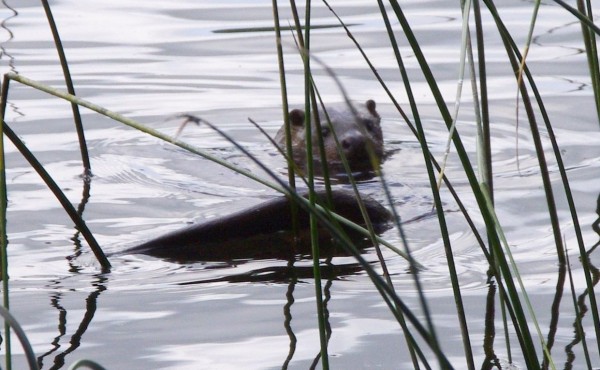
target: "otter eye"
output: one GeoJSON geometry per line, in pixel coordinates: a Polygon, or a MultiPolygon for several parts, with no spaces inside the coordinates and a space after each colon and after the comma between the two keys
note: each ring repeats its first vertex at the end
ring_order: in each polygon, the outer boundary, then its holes
{"type": "Polygon", "coordinates": [[[370,132],[372,132],[374,129],[374,125],[373,121],[365,119],[364,121],[363,119],[363,124],[366,129],[370,132]]]}
{"type": "Polygon", "coordinates": [[[328,127],[322,127],[321,130],[321,136],[323,137],[327,137],[329,135],[330,131],[328,127]]]}

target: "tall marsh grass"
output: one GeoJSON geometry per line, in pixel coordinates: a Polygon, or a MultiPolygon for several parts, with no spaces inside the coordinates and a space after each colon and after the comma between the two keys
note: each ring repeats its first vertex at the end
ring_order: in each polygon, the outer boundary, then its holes
{"type": "MultiPolygon", "coordinates": [[[[500,307],[509,364],[514,360],[529,369],[560,367],[552,357],[552,329],[546,337],[539,323],[532,299],[522,280],[518,261],[512,256],[510,243],[497,216],[494,192],[493,128],[489,118],[491,109],[486,70],[486,40],[482,15],[491,20],[495,34],[501,38],[506,50],[506,62],[515,74],[514,91],[527,118],[523,125],[528,125],[535,148],[556,255],[558,282],[568,280],[572,298],[572,315],[577,318],[575,328],[582,342],[584,357],[575,366],[592,368],[600,363],[600,322],[595,292],[598,276],[588,258],[593,249],[585,244],[567,173],[548,113],[535,79],[535,73],[529,69],[526,57],[534,32],[539,2],[532,3],[532,17],[526,45],[517,45],[492,0],[461,1],[462,36],[456,97],[451,107],[446,101],[407,15],[399,2],[378,0],[377,4],[404,87],[402,92],[394,92],[383,79],[351,30],[335,11],[335,3],[324,2],[352,41],[386,94],[420,145],[439,227],[440,237],[443,242],[457,313],[456,329],[460,332],[464,356],[463,363],[452,362],[442,348],[419,272],[423,267],[413,258],[392,193],[387,185],[385,172],[378,173],[403,245],[399,248],[378,237],[369,226],[365,229],[352,225],[371,238],[374,244],[392,248],[408,260],[419,296],[420,308],[410,307],[394,287],[382,254],[378,253],[382,275],[368,262],[339,225],[350,223],[337,215],[315,196],[315,175],[312,165],[312,148],[308,148],[307,170],[302,180],[311,193],[307,201],[298,194],[290,141],[286,144],[290,170],[288,180],[284,181],[226,133],[202,118],[196,121],[214,129],[260,166],[267,175],[263,178],[167,135],[76,96],[64,51],[47,1],[42,1],[63,67],[68,92],[60,91],[14,73],[5,74],[3,82],[0,111],[2,118],[1,138],[7,137],[21,152],[54,193],[90,246],[102,267],[109,273],[110,264],[85,222],[42,166],[4,120],[11,82],[22,84],[72,103],[76,131],[79,135],[84,173],[92,172],[78,108],[83,107],[194,153],[284,194],[311,214],[312,244],[317,320],[320,336],[320,364],[325,369],[329,368],[327,317],[321,282],[317,225],[324,226],[362,266],[401,328],[414,368],[502,368],[501,362],[491,349],[485,347],[486,359],[483,364],[475,364],[474,352],[480,352],[469,332],[469,320],[462,298],[463,291],[455,265],[452,241],[446,219],[447,206],[442,202],[442,193],[448,190],[471,229],[489,266],[489,282],[488,310],[500,307]],[[412,77],[406,72],[405,59],[398,44],[408,44],[434,99],[441,119],[448,129],[448,151],[457,154],[463,172],[449,177],[445,170],[446,159],[431,153],[418,99],[413,92],[412,77]],[[458,110],[463,108],[463,78],[468,78],[474,104],[469,104],[477,121],[477,157],[475,161],[467,154],[473,150],[462,141],[462,128],[457,125],[458,110]],[[477,210],[467,210],[461,197],[454,189],[453,183],[467,181],[472,195],[476,200],[477,210]],[[563,239],[567,228],[577,236],[578,261],[570,260],[563,239]],[[583,269],[586,285],[585,295],[575,291],[572,270],[575,263],[583,269]],[[581,324],[582,310],[581,301],[587,300],[594,327],[584,328],[581,324]],[[570,220],[561,222],[556,205],[559,198],[567,201],[570,220]],[[557,166],[560,178],[560,189],[551,180],[549,165],[557,166]],[[481,232],[476,226],[476,220],[482,220],[486,228],[481,232]],[[400,95],[407,97],[408,104],[401,103],[400,95]],[[543,148],[548,144],[552,149],[550,153],[543,148]]],[[[334,72],[311,53],[311,10],[310,0],[303,4],[303,18],[294,0],[289,3],[293,17],[297,52],[303,61],[307,136],[311,135],[309,122],[322,104],[313,68],[325,70],[351,109],[350,98],[334,72]]],[[[599,30],[593,22],[591,1],[579,1],[576,8],[557,0],[557,4],[573,15],[581,23],[582,39],[588,58],[590,79],[600,120],[600,77],[596,40],[599,30]]],[[[289,122],[286,76],[279,11],[280,2],[273,0],[274,42],[280,74],[283,121],[289,122]]],[[[4,307],[9,308],[8,263],[6,251],[6,181],[3,155],[0,161],[0,194],[4,307]]],[[[11,369],[9,324],[15,327],[23,345],[28,346],[18,325],[9,318],[5,332],[6,368],[11,369]]]]}

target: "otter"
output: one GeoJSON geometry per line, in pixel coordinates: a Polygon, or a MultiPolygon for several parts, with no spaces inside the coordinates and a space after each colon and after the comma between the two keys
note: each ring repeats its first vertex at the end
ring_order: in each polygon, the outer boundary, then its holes
{"type": "MultiPolygon", "coordinates": [[[[230,261],[234,260],[275,258],[286,259],[295,255],[310,255],[310,243],[306,233],[309,223],[309,213],[302,207],[298,208],[298,221],[301,231],[299,239],[295,239],[290,230],[292,226],[290,199],[286,196],[281,196],[236,213],[186,227],[144,242],[119,254],[143,254],[178,262],[205,261],[230,261]]],[[[335,212],[356,223],[364,225],[364,221],[357,204],[356,194],[347,190],[339,189],[332,191],[332,205],[335,212]]],[[[388,229],[392,217],[390,212],[377,201],[365,195],[361,195],[371,221],[376,232],[380,233],[388,229]]],[[[319,236],[322,257],[333,255],[343,255],[332,239],[328,231],[320,227],[319,236]]],[[[371,245],[368,240],[349,229],[344,229],[357,242],[357,246],[363,248],[371,245]]],[[[325,199],[326,193],[321,190],[316,192],[319,199],[325,199]]],[[[307,193],[302,193],[303,197],[307,198],[307,193]]]]}
{"type": "MultiPolygon", "coordinates": [[[[296,239],[290,232],[292,222],[289,197],[282,196],[236,213],[178,230],[155,238],[120,253],[145,254],[179,262],[196,261],[215,261],[245,259],[289,257],[296,254],[310,254],[310,246],[306,242],[307,238],[299,238],[305,243],[295,243],[296,239]]],[[[363,105],[346,110],[327,109],[329,120],[353,175],[371,173],[383,158],[383,137],[380,124],[381,120],[373,100],[369,100],[363,105]]],[[[306,156],[306,143],[303,110],[295,109],[289,113],[292,135],[293,159],[301,168],[305,168],[306,156]]],[[[320,132],[324,142],[325,156],[331,177],[344,172],[337,146],[324,112],[319,112],[320,122],[320,132]]],[[[358,207],[356,196],[352,191],[332,190],[333,211],[352,221],[365,225],[358,207]]],[[[391,218],[390,212],[375,200],[362,195],[368,214],[377,232],[385,231],[391,218]]],[[[338,252],[328,232],[319,231],[321,249],[338,252]]],[[[312,121],[312,140],[314,160],[320,167],[317,125],[312,121]]],[[[299,206],[300,229],[308,230],[308,212],[299,206]]],[[[275,141],[282,149],[285,145],[285,125],[276,134],[275,141]]],[[[370,246],[363,236],[353,234],[355,241],[362,242],[362,247],[370,246]]],[[[185,114],[186,121],[200,123],[201,119],[185,114]]],[[[319,190],[318,196],[325,200],[325,191],[319,190]]]]}
{"type": "MultiPolygon", "coordinates": [[[[328,108],[326,112],[329,117],[329,121],[323,111],[319,111],[320,133],[323,139],[326,161],[332,176],[345,172],[334,136],[331,131],[329,122],[338,140],[341,149],[349,165],[351,172],[359,173],[372,171],[382,161],[384,152],[381,119],[376,109],[376,104],[374,100],[368,100],[364,105],[360,105],[351,109],[340,110],[328,108]]],[[[305,112],[300,109],[293,109],[289,114],[291,128],[292,156],[295,163],[303,170],[306,166],[305,112]]],[[[320,160],[318,138],[319,132],[313,116],[311,127],[312,137],[313,159],[316,165],[317,174],[322,174],[322,165],[320,160]]],[[[286,132],[285,125],[279,129],[274,141],[283,149],[286,145],[286,132]]]]}

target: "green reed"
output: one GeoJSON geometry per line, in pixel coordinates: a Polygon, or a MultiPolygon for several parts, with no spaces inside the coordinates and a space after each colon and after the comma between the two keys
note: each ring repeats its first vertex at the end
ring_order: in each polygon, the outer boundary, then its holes
{"type": "MultiPolygon", "coordinates": [[[[485,46],[482,13],[490,14],[506,49],[506,63],[512,67],[516,81],[515,90],[525,111],[534,143],[545,194],[549,220],[553,233],[559,271],[568,271],[574,315],[579,318],[581,313],[577,305],[566,247],[564,243],[556,205],[557,193],[550,180],[548,165],[555,161],[560,175],[562,192],[567,201],[587,287],[586,292],[594,325],[595,342],[600,353],[600,322],[589,260],[567,174],[547,111],[526,60],[527,41],[522,55],[491,0],[464,1],[462,5],[463,25],[460,70],[469,72],[475,102],[474,107],[478,133],[478,159],[476,165],[471,162],[456,123],[457,114],[461,101],[462,86],[458,86],[452,113],[441,94],[437,81],[403,10],[398,1],[377,1],[408,100],[408,107],[403,107],[374,67],[367,54],[334,8],[324,1],[363,57],[367,65],[420,144],[448,265],[448,272],[454,294],[458,321],[467,368],[474,369],[473,350],[466,313],[462,303],[460,282],[455,267],[453,249],[440,191],[448,190],[480,246],[483,257],[487,259],[499,293],[509,361],[512,351],[508,331],[514,331],[519,344],[520,353],[527,368],[555,368],[549,341],[544,338],[509,245],[495,211],[491,146],[490,105],[488,100],[485,46]],[[464,178],[449,179],[428,146],[428,134],[423,125],[419,104],[412,91],[411,81],[397,43],[401,37],[408,43],[417,60],[448,131],[448,138],[462,165],[464,178]],[[479,209],[468,211],[453,185],[453,181],[462,181],[466,178],[479,209]],[[552,149],[552,157],[548,159],[543,149],[540,127],[546,130],[552,149]],[[482,219],[485,224],[485,235],[478,232],[473,219],[482,219]],[[469,26],[472,22],[475,26],[473,46],[469,26]],[[396,22],[404,32],[400,35],[391,24],[396,22]],[[474,50],[477,54],[477,63],[472,54],[474,50]]],[[[52,179],[3,120],[11,80],[71,102],[78,133],[80,129],[79,107],[87,108],[121,123],[187,150],[288,196],[296,206],[310,212],[315,292],[321,350],[320,355],[322,368],[329,368],[326,308],[322,296],[317,225],[325,227],[344,249],[359,262],[404,332],[414,368],[432,368],[426,350],[433,352],[440,368],[453,368],[440,345],[425,292],[420,282],[419,265],[412,257],[397,210],[392,206],[396,227],[403,242],[404,251],[375,235],[367,219],[365,229],[339,216],[322,201],[315,197],[312,140],[307,140],[307,171],[305,180],[310,194],[308,200],[298,195],[288,126],[287,157],[290,169],[287,183],[283,181],[252,154],[227,134],[208,121],[194,117],[187,118],[210,127],[236,146],[265,172],[267,178],[258,176],[174,138],[140,124],[128,118],[75,96],[65,56],[47,2],[43,1],[56,43],[68,88],[68,93],[44,85],[13,73],[6,74],[2,88],[1,133],[13,141],[50,188],[54,187],[52,179]],[[342,225],[357,229],[378,244],[389,247],[407,259],[413,271],[414,282],[418,292],[423,319],[419,319],[394,288],[381,253],[377,252],[384,274],[380,275],[364,258],[343,229],[342,225]]],[[[333,71],[310,52],[311,21],[311,1],[306,3],[303,23],[292,0],[291,5],[299,53],[304,63],[305,118],[308,138],[311,134],[311,117],[318,114],[318,106],[323,105],[311,69],[311,61],[318,63],[340,88],[340,93],[351,109],[350,98],[333,71]]],[[[559,0],[554,0],[581,21],[583,42],[586,50],[598,116],[600,121],[600,74],[595,37],[600,31],[592,21],[591,2],[579,1],[577,10],[559,0]]],[[[3,141],[0,139],[0,229],[4,306],[8,309],[8,268],[6,250],[6,188],[3,141]]],[[[273,0],[273,15],[281,90],[284,122],[289,122],[286,82],[280,24],[277,1],[273,0]]],[[[103,267],[108,271],[110,264],[80,215],[72,215],[71,205],[63,200],[59,189],[55,194],[84,236],[103,267]]],[[[5,322],[5,341],[7,345],[7,368],[10,369],[10,344],[9,326],[18,326],[8,318],[5,322]]],[[[592,366],[581,321],[577,319],[576,330],[581,334],[588,368],[592,366]]],[[[81,128],[80,145],[85,169],[89,170],[85,138],[81,128]]],[[[383,172],[379,174],[390,207],[394,202],[383,172]]],[[[537,15],[534,11],[527,40],[531,40],[537,15]]],[[[342,161],[349,175],[351,170],[342,154],[342,161]]],[[[93,366],[83,362],[76,366],[93,366]]],[[[321,111],[327,116],[325,106],[321,111]]],[[[323,154],[322,140],[319,145],[323,154]]]]}
{"type": "MultiPolygon", "coordinates": [[[[481,29],[481,10],[477,1],[474,6],[479,62],[481,98],[481,112],[477,109],[476,116],[481,117],[479,146],[483,158],[479,161],[480,173],[479,180],[475,175],[475,167],[471,164],[458,132],[454,133],[455,121],[446,107],[433,76],[398,2],[390,1],[391,5],[404,32],[417,58],[450,132],[449,136],[453,142],[480,208],[481,216],[486,221],[489,251],[483,250],[497,279],[504,304],[513,322],[513,328],[517,333],[522,352],[528,367],[540,367],[534,342],[539,340],[543,349],[545,366],[555,366],[536,319],[535,314],[519,274],[517,264],[511,256],[510,249],[494,211],[490,142],[489,111],[487,97],[484,45],[481,29]],[[534,322],[537,334],[537,340],[529,331],[528,324],[530,320],[534,322]],[[519,283],[519,288],[513,283],[513,274],[519,283]]],[[[493,16],[501,36],[507,46],[508,62],[512,63],[521,97],[528,117],[545,191],[549,217],[554,233],[558,261],[563,266],[565,255],[555,203],[555,196],[550,182],[547,161],[544,153],[533,107],[521,76],[524,72],[529,86],[535,97],[551,142],[563,184],[579,245],[582,264],[585,272],[596,335],[596,343],[600,343],[598,339],[597,309],[588,266],[589,262],[581,236],[581,232],[573,199],[558,145],[538,90],[525,62],[497,14],[493,3],[486,0],[485,4],[493,16]]],[[[410,87],[392,31],[382,2],[379,2],[392,46],[397,57],[417,129],[413,131],[422,146],[430,179],[433,173],[429,160],[434,161],[427,148],[425,134],[420,123],[417,106],[410,92],[410,87]]],[[[435,201],[447,252],[450,274],[457,299],[457,312],[463,312],[459,302],[460,292],[456,275],[452,267],[452,253],[444,223],[444,218],[439,201],[435,201]]],[[[397,103],[348,29],[340,19],[348,35],[355,43],[378,79],[411,128],[412,124],[397,103]]],[[[466,321],[461,317],[467,364],[472,368],[466,321]]],[[[590,61],[592,81],[596,78],[597,68],[590,61]]],[[[585,26],[591,22],[580,14],[576,14],[585,26]]],[[[435,199],[438,195],[432,182],[432,191],[435,199]]],[[[536,12],[531,22],[531,31],[537,17],[536,12]]],[[[472,85],[476,88],[476,79],[472,76],[472,85]]],[[[465,210],[461,207],[465,217],[469,217],[465,210]]],[[[469,56],[470,64],[474,63],[473,58],[469,56]]],[[[596,29],[592,24],[589,31],[596,29]]],[[[476,69],[471,65],[471,72],[476,69]]],[[[478,238],[483,247],[483,240],[478,238]]]]}
{"type": "MultiPolygon", "coordinates": [[[[278,175],[273,173],[230,137],[210,123],[201,119],[197,121],[207,125],[233,143],[243,152],[258,163],[270,176],[271,180],[265,179],[238,167],[222,159],[207,153],[175,138],[143,125],[133,120],[83,99],[77,97],[63,91],[48,86],[14,73],[5,74],[5,81],[14,81],[86,108],[133,128],[182,148],[249,178],[265,186],[289,196],[300,206],[307,210],[321,226],[327,228],[349,253],[355,255],[363,267],[370,272],[374,280],[379,278],[369,263],[360,256],[360,252],[339,226],[334,226],[341,224],[348,226],[369,236],[371,232],[352,222],[338,215],[321,205],[314,204],[300,196],[279,179],[278,175]]],[[[400,315],[400,310],[404,312],[409,309],[399,299],[384,281],[378,281],[382,294],[392,295],[384,300],[393,308],[395,315],[400,315]]],[[[431,342],[426,331],[422,328],[414,315],[410,314],[412,324],[418,327],[427,342],[431,342]]],[[[403,252],[381,238],[377,237],[377,241],[393,250],[402,256],[408,258],[403,252]]],[[[53,181],[41,166],[33,166],[49,185],[53,181]]],[[[73,215],[73,221],[85,226],[85,221],[78,215],[73,215]],[[75,217],[79,217],[78,221],[75,217]]],[[[7,93],[3,98],[3,102],[8,101],[8,89],[9,83],[5,82],[7,93]]],[[[66,211],[69,212],[69,205],[61,202],[66,211]]],[[[6,133],[10,128],[4,123],[3,127],[6,133]]],[[[9,139],[16,139],[16,135],[8,134],[9,139]]],[[[15,146],[20,142],[14,140],[15,146]]],[[[60,198],[59,194],[54,194],[60,198]]]]}
{"type": "MultiPolygon", "coordinates": [[[[41,0],[56,47],[60,62],[67,90],[72,95],[76,95],[67,60],[59,33],[50,7],[47,0],[41,0]]],[[[73,117],[79,141],[82,163],[86,172],[90,172],[91,168],[82,120],[79,110],[79,106],[77,104],[71,103],[73,117]]]]}
{"type": "MultiPolygon", "coordinates": [[[[4,150],[4,118],[6,105],[1,103],[0,108],[0,136],[0,224],[0,249],[3,302],[3,308],[9,310],[10,306],[8,276],[8,255],[7,251],[8,243],[6,226],[7,224],[7,193],[6,172],[4,150]]],[[[11,363],[12,359],[11,352],[10,324],[8,320],[5,320],[4,331],[4,337],[6,353],[5,362],[7,370],[12,368],[11,363]]],[[[3,96],[7,95],[8,90],[8,86],[3,84],[1,88],[3,96]]]]}
{"type": "MultiPolygon", "coordinates": [[[[74,107],[83,106],[161,139],[172,143],[222,165],[246,176],[266,186],[287,194],[301,206],[311,212],[311,218],[314,270],[316,284],[317,306],[321,336],[321,359],[324,368],[328,368],[327,343],[328,339],[325,329],[324,302],[318,298],[322,295],[320,288],[320,264],[317,232],[317,223],[326,226],[348,252],[353,254],[368,272],[382,296],[392,311],[398,318],[401,323],[406,315],[416,329],[430,346],[437,348],[437,342],[419,322],[394,291],[388,276],[388,282],[383,281],[363,258],[358,250],[340,228],[339,223],[349,224],[355,228],[359,227],[336,215],[326,208],[317,205],[314,195],[314,177],[312,167],[312,148],[306,149],[309,156],[308,182],[310,193],[308,201],[298,196],[294,191],[293,177],[291,177],[291,188],[280,182],[277,177],[259,162],[256,162],[275,180],[275,184],[240,169],[224,161],[192,148],[186,144],[151,129],[146,128],[127,118],[74,96],[74,90],[71,85],[65,56],[50,12],[46,3],[46,10],[53,32],[69,88],[69,93],[62,92],[15,74],[6,74],[4,86],[7,92],[3,95],[4,108],[8,98],[8,87],[11,80],[24,84],[71,102],[74,107]]],[[[35,158],[4,123],[3,127],[7,135],[15,144],[52,190],[58,189],[55,193],[80,230],[84,235],[100,261],[106,267],[110,267],[101,250],[85,226],[85,222],[77,215],[72,215],[71,206],[48,174],[35,158]]],[[[311,102],[313,114],[317,115],[315,91],[310,70],[310,58],[308,53],[303,53],[306,79],[306,119],[310,122],[311,102]]],[[[310,19],[310,5],[306,9],[306,19],[304,39],[302,39],[302,33],[298,33],[301,49],[309,51],[310,19]]],[[[224,133],[205,120],[197,120],[211,127],[233,143],[252,159],[252,156],[224,133]]],[[[284,70],[281,56],[280,68],[282,72],[282,94],[285,108],[286,104],[284,70]]],[[[441,364],[449,366],[448,360],[437,350],[441,364]]],[[[377,240],[371,226],[364,233],[377,240]]],[[[80,134],[81,147],[85,149],[85,138],[80,134]]],[[[427,364],[425,356],[419,351],[421,360],[427,364]]],[[[418,271],[419,265],[411,259],[411,263],[418,271]]],[[[297,13],[295,11],[297,29],[300,29],[297,13]]],[[[390,246],[401,254],[402,253],[381,239],[382,244],[390,246]]],[[[73,108],[74,116],[78,116],[78,108],[73,108]]],[[[320,141],[321,152],[324,153],[322,141],[320,141]]],[[[86,157],[87,152],[82,149],[82,156],[86,157]]],[[[310,135],[310,125],[308,125],[308,135],[310,135]]],[[[413,345],[415,340],[410,337],[413,345]]],[[[89,166],[84,166],[88,171],[89,166]]],[[[385,266],[382,258],[381,263],[385,266]]]]}
{"type": "MultiPolygon", "coordinates": [[[[0,314],[4,319],[5,323],[13,329],[22,346],[24,350],[26,359],[27,359],[30,369],[35,370],[39,368],[37,363],[37,359],[34,353],[30,343],[24,331],[18,322],[10,313],[6,306],[0,306],[0,314]]],[[[10,352],[6,354],[6,366],[9,370],[11,368],[11,364],[10,359],[11,356],[10,352]]],[[[5,338],[9,339],[8,334],[5,338]]]]}
{"type": "MultiPolygon", "coordinates": [[[[577,213],[566,170],[562,160],[562,156],[551,125],[548,113],[543,103],[540,93],[533,80],[533,77],[529,69],[525,68],[524,71],[543,119],[547,134],[552,146],[554,157],[557,163],[564,191],[564,195],[567,200],[573,224],[573,230],[577,238],[580,254],[581,264],[584,270],[590,303],[593,308],[597,307],[594,291],[594,285],[591,280],[588,254],[585,248],[578,219],[577,213]]],[[[565,264],[564,249],[558,224],[552,189],[547,178],[547,172],[545,162],[540,160],[540,167],[543,169],[542,174],[547,197],[547,202],[552,222],[557,250],[557,257],[560,264],[565,264]]],[[[591,309],[594,322],[596,341],[600,352],[600,322],[597,309],[591,309]]],[[[510,37],[507,37],[507,42],[510,46],[516,57],[519,57],[518,49],[510,37]]],[[[543,158],[543,154],[541,144],[536,144],[538,159],[543,158]]],[[[507,35],[506,28],[502,26],[498,16],[494,16],[500,26],[507,35]]],[[[539,133],[534,139],[539,140],[539,133]]],[[[534,119],[530,114],[530,122],[534,119]]],[[[516,62],[511,59],[514,67],[516,62]]],[[[531,128],[536,131],[536,126],[531,128]]],[[[523,102],[527,102],[526,97],[523,102]]],[[[527,109],[529,104],[525,104],[527,109]]]]}
{"type": "Polygon", "coordinates": [[[582,36],[588,61],[588,63],[592,86],[595,98],[596,108],[600,124],[600,64],[598,54],[598,49],[596,39],[596,35],[600,35],[600,28],[593,23],[593,19],[592,4],[591,0],[581,1],[577,1],[577,10],[561,0],[553,0],[558,4],[563,7],[577,18],[580,20],[582,28],[582,36]]]}

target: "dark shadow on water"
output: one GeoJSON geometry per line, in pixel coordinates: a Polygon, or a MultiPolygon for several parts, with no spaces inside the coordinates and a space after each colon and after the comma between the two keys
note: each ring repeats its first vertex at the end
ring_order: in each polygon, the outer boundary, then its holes
{"type": "MultiPolygon", "coordinates": [[[[597,213],[599,217],[591,226],[594,231],[600,236],[600,196],[599,196],[597,201],[597,205],[596,212],[597,213]]],[[[588,255],[594,252],[595,249],[599,246],[600,246],[600,241],[599,241],[594,245],[592,246],[588,252],[588,255]]]]}
{"type": "MultiPolygon", "coordinates": [[[[481,370],[490,370],[494,368],[503,369],[502,362],[497,356],[494,346],[496,334],[495,322],[496,314],[496,294],[498,291],[494,280],[490,271],[488,282],[488,292],[486,302],[484,328],[483,349],[485,357],[481,365],[481,370]]],[[[559,264],[558,276],[557,280],[556,291],[550,311],[550,321],[546,344],[550,354],[555,340],[558,325],[560,310],[560,305],[562,300],[566,275],[566,266],[563,264],[559,264]]],[[[542,369],[548,369],[549,365],[547,357],[544,354],[542,369]]],[[[509,364],[512,360],[512,357],[510,348],[506,348],[509,364]]],[[[502,312],[502,318],[506,317],[505,309],[501,306],[502,312]]],[[[507,334],[508,327],[504,324],[504,333],[507,334]]],[[[502,304],[502,299],[498,301],[502,304]]]]}
{"type": "MultiPolygon", "coordinates": [[[[272,266],[253,270],[238,274],[228,274],[222,277],[183,282],[178,285],[191,285],[213,283],[217,282],[236,283],[265,283],[294,284],[300,281],[313,278],[313,269],[312,265],[297,266],[292,258],[286,265],[272,266]]],[[[336,280],[343,277],[359,274],[364,270],[358,263],[346,263],[338,265],[331,263],[321,264],[321,279],[336,280]]],[[[249,260],[235,262],[236,265],[251,262],[249,260]]]]}

